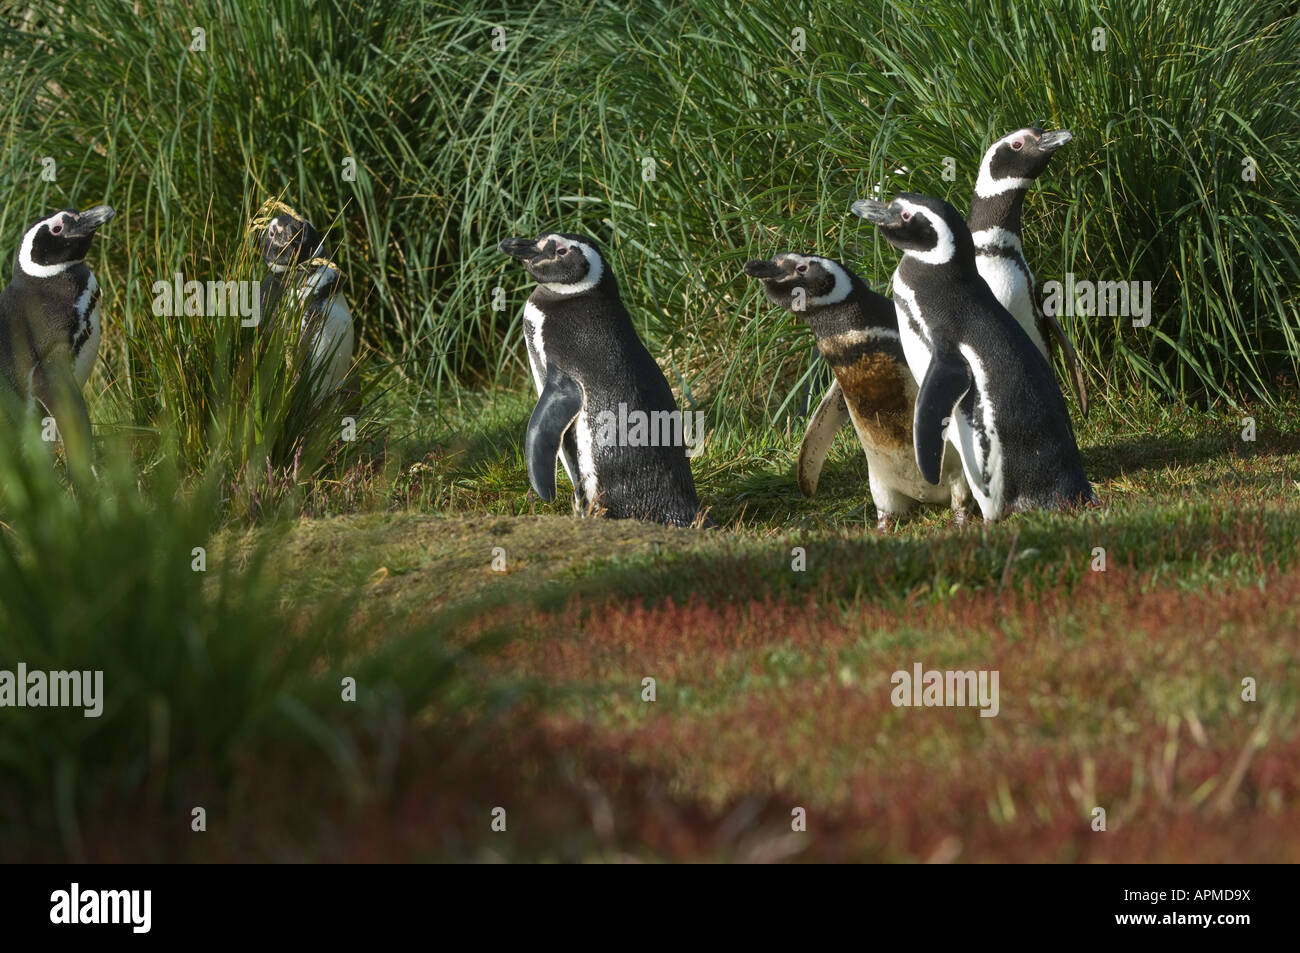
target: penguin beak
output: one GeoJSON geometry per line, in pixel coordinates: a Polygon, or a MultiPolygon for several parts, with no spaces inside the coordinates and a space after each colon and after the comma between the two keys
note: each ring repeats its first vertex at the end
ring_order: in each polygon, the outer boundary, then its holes
{"type": "Polygon", "coordinates": [[[863,199],[853,203],[851,210],[854,214],[879,227],[898,225],[902,224],[901,213],[890,205],[876,200],[868,199],[863,199]]]}
{"type": "Polygon", "coordinates": [[[531,260],[539,254],[536,239],[519,237],[504,239],[499,243],[498,250],[502,253],[518,260],[525,261],[531,260]]]}
{"type": "Polygon", "coordinates": [[[782,269],[774,260],[757,259],[746,262],[743,271],[750,277],[762,279],[772,279],[778,277],[782,274],[782,269]]]}
{"type": "Polygon", "coordinates": [[[1067,130],[1055,130],[1043,134],[1039,140],[1038,145],[1041,151],[1051,152],[1071,141],[1073,137],[1071,132],[1067,130]]]}
{"type": "Polygon", "coordinates": [[[76,214],[75,219],[66,229],[64,235],[69,238],[78,238],[93,234],[98,228],[115,216],[115,210],[106,205],[99,205],[76,214]]]}

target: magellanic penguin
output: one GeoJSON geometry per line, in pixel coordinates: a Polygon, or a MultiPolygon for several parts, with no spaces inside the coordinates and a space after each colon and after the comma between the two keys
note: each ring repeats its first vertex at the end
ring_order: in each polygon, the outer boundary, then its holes
{"type": "Polygon", "coordinates": [[[339,388],[352,366],[355,342],[353,319],[342,289],[342,274],[328,257],[324,238],[309,222],[289,212],[283,211],[271,219],[262,238],[262,256],[271,273],[261,282],[261,313],[277,320],[277,309],[283,308],[289,316],[301,316],[301,342],[308,348],[306,371],[310,375],[313,397],[318,400],[339,388]]]}
{"type": "MultiPolygon", "coordinates": [[[[1072,387],[1084,416],[1088,414],[1088,398],[1080,361],[1067,335],[1054,316],[1046,315],[1038,305],[1035,279],[1024,257],[1021,239],[1021,214],[1027,190],[1046,167],[1054,152],[1073,138],[1068,130],[1045,132],[1035,127],[1028,127],[1006,135],[989,146],[981,162],[968,221],[977,249],[977,267],[999,301],[1008,309],[1051,364],[1048,342],[1054,339],[1062,351],[1072,387]]],[[[838,398],[838,387],[833,382],[822,403],[838,398]]],[[[908,173],[905,167],[894,170],[895,176],[908,173]]],[[[878,196],[882,187],[874,186],[873,193],[878,196]]],[[[848,420],[842,407],[840,417],[848,420]]]]}
{"type": "Polygon", "coordinates": [[[986,520],[995,521],[1011,513],[1032,508],[1055,508],[1098,503],[1084,471],[1064,400],[1046,359],[980,276],[970,230],[952,206],[935,198],[903,193],[889,203],[861,199],[852,210],[878,227],[889,242],[905,253],[892,281],[904,354],[920,387],[913,421],[917,463],[926,479],[937,484],[946,439],[959,450],[969,486],[986,520]]]}
{"type": "Polygon", "coordinates": [[[540,383],[540,397],[529,421],[524,450],[531,485],[541,499],[551,501],[556,495],[556,458],[564,444],[575,483],[575,501],[581,513],[598,512],[612,518],[634,518],[683,526],[708,522],[701,512],[691,472],[684,428],[690,425],[680,414],[666,378],[638,336],[621,298],[616,278],[592,237],[550,232],[537,238],[511,238],[500,242],[499,250],[522,263],[538,284],[527,302],[525,322],[532,370],[540,383]],[[679,442],[654,440],[641,428],[642,439],[631,438],[633,427],[610,428],[610,422],[648,420],[657,433],[663,433],[655,422],[676,420],[679,442]]]}
{"type": "Polygon", "coordinates": [[[820,353],[833,372],[836,385],[814,412],[800,449],[798,483],[806,496],[814,495],[822,465],[834,437],[846,418],[850,419],[868,462],[870,487],[880,530],[909,513],[918,502],[951,503],[960,515],[968,498],[960,459],[955,451],[946,455],[944,473],[937,486],[926,481],[916,463],[912,427],[917,388],[902,350],[893,302],[870,289],[862,279],[842,263],[822,257],[783,253],[769,260],[750,260],[744,267],[745,273],[762,281],[769,300],[808,322],[820,353]]]}
{"type": "Polygon", "coordinates": [[[1014,317],[1049,363],[1048,341],[1054,339],[1063,351],[1070,380],[1083,415],[1087,415],[1088,405],[1086,389],[1078,356],[1056,317],[1044,313],[1038,303],[1035,280],[1025,258],[1021,238],[1021,215],[1027,190],[1047,166],[1055,151],[1073,139],[1069,130],[1045,131],[1031,127],[1014,131],[991,144],[981,162],[967,223],[975,245],[977,269],[997,298],[1014,317]]]}
{"type": "Polygon", "coordinates": [[[108,205],[99,205],[80,212],[65,209],[35,223],[23,234],[10,283],[0,294],[0,376],[9,392],[8,400],[22,415],[38,411],[53,418],[65,450],[65,458],[74,481],[87,479],[92,471],[91,426],[82,391],[95,366],[101,334],[99,285],[85,259],[97,230],[116,214],[108,205]]]}

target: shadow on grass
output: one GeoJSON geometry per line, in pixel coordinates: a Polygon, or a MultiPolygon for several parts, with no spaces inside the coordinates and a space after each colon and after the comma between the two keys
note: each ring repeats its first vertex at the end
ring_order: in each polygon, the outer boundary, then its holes
{"type": "Polygon", "coordinates": [[[552,609],[571,596],[593,602],[612,597],[649,604],[698,598],[710,603],[810,599],[818,603],[875,603],[905,611],[917,601],[944,599],[957,591],[996,589],[1012,585],[1036,591],[1059,587],[1071,590],[1091,571],[1097,547],[1107,550],[1108,572],[1177,576],[1184,585],[1198,585],[1286,568],[1300,559],[1300,512],[1245,510],[1223,504],[1200,506],[1174,520],[1158,509],[1125,514],[1122,521],[1104,521],[1096,515],[1043,515],[1009,520],[996,526],[953,527],[918,540],[870,533],[849,537],[812,532],[767,540],[725,540],[685,552],[595,565],[566,592],[551,591],[541,597],[552,609]],[[794,547],[802,548],[805,569],[797,569],[794,547]]]}
{"type": "MultiPolygon", "coordinates": [[[[652,606],[666,601],[744,604],[774,600],[850,605],[877,604],[903,613],[920,602],[943,600],[956,593],[1016,587],[1035,592],[1050,588],[1072,590],[1093,571],[1098,547],[1106,551],[1107,573],[1155,579],[1173,577],[1187,587],[1256,578],[1294,564],[1300,556],[1300,509],[1243,505],[1231,498],[1197,505],[1177,504],[1075,514],[1023,514],[996,525],[944,526],[921,536],[847,532],[842,528],[792,527],[779,535],[761,536],[708,531],[677,531],[650,545],[622,546],[612,553],[608,540],[631,525],[580,527],[587,554],[566,566],[537,576],[511,576],[509,586],[499,586],[484,569],[482,582],[461,591],[453,607],[459,620],[501,612],[556,611],[573,600],[593,607],[612,601],[652,606]]],[[[518,533],[507,542],[471,539],[466,545],[487,554],[491,545],[506,545],[520,566],[551,559],[556,545],[564,546],[574,527],[537,521],[528,534],[518,533]]],[[[452,566],[433,562],[417,583],[437,589],[452,566]]]]}
{"type": "Polygon", "coordinates": [[[785,529],[792,520],[798,525],[843,525],[845,521],[874,521],[875,513],[868,486],[868,466],[855,443],[847,452],[832,452],[825,461],[816,495],[811,499],[804,496],[798,486],[797,471],[798,449],[774,449],[763,458],[744,460],[722,468],[703,481],[696,479],[701,498],[710,508],[711,515],[721,524],[763,525],[778,530],[785,529]]]}
{"type": "MultiPolygon", "coordinates": [[[[460,726],[480,734],[483,745],[459,745],[449,727],[412,726],[386,760],[395,765],[390,787],[359,802],[344,795],[318,759],[297,757],[247,764],[229,798],[206,790],[201,800],[227,822],[227,836],[204,839],[139,801],[107,805],[86,841],[86,857],[92,862],[440,862],[642,860],[767,862],[794,859],[842,860],[850,858],[848,819],[824,818],[817,836],[790,837],[790,804],[799,802],[792,792],[772,791],[730,797],[720,805],[678,792],[674,771],[635,764],[625,743],[581,725],[549,723],[537,709],[522,709],[483,730],[469,721],[460,726]],[[313,779],[311,804],[304,806],[300,796],[305,779],[313,779]],[[492,829],[495,812],[505,808],[506,833],[492,829]]],[[[3,850],[10,862],[62,861],[55,849],[3,850]]],[[[858,831],[856,854],[863,855],[863,833],[858,831]]]]}
{"type": "Polygon", "coordinates": [[[505,466],[521,455],[530,410],[519,416],[505,415],[487,422],[484,426],[471,432],[460,432],[444,436],[438,445],[448,460],[448,476],[454,479],[468,479],[485,470],[505,466]]]}
{"type": "Polygon", "coordinates": [[[1239,430],[1225,430],[1220,433],[1179,440],[1157,435],[1129,439],[1106,445],[1087,448],[1083,453],[1086,471],[1093,481],[1104,481],[1127,475],[1173,467],[1190,467],[1221,462],[1230,473],[1235,461],[1257,456],[1278,456],[1300,453],[1300,434],[1260,430],[1253,441],[1243,440],[1239,430]]]}

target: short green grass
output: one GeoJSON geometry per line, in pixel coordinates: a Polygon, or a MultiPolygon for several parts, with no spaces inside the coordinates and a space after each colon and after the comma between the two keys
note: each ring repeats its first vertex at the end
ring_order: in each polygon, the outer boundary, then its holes
{"type": "Polygon", "coordinates": [[[498,756],[460,765],[457,779],[427,791],[437,805],[398,857],[948,860],[1294,860],[1281,833],[1296,821],[1297,696],[1292,667],[1300,585],[1300,459],[1295,405],[1258,418],[1255,442],[1243,442],[1238,416],[1103,403],[1083,430],[1084,453],[1104,506],[1083,515],[1024,514],[997,525],[955,526],[944,512],[878,535],[855,449],[847,446],[816,504],[798,500],[790,472],[793,441],[767,457],[764,500],[753,500],[753,463],[739,453],[736,470],[751,477],[705,487],[705,500],[731,516],[718,531],[693,531],[525,512],[522,471],[513,449],[445,454],[450,482],[466,467],[482,488],[473,505],[451,515],[406,511],[308,521],[290,532],[286,554],[293,585],[318,594],[362,586],[360,617],[370,631],[431,614],[454,626],[454,640],[503,629],[513,635],[501,653],[484,660],[488,672],[543,682],[544,698],[495,734],[498,756]],[[934,668],[998,668],[1003,711],[988,721],[967,710],[893,708],[889,676],[917,661],[934,668]],[[493,839],[486,818],[505,803],[517,836],[493,839]],[[789,836],[789,811],[799,805],[810,813],[809,836],[789,836]],[[1108,834],[1090,828],[1095,806],[1108,811],[1108,834]],[[1240,699],[1245,676],[1259,685],[1256,702],[1240,699]],[[795,545],[807,551],[807,571],[791,569],[795,545]],[[646,676],[657,679],[657,700],[641,698],[646,676]],[[593,821],[594,804],[605,804],[612,826],[593,821]],[[1094,571],[1097,546],[1106,548],[1106,571],[1094,571]]]}

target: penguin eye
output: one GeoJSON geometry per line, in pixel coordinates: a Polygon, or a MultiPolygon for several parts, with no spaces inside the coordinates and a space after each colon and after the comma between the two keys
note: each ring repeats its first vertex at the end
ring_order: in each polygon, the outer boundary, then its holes
{"type": "Polygon", "coordinates": [[[557,256],[565,256],[568,252],[568,247],[561,247],[557,249],[557,256]]]}
{"type": "Polygon", "coordinates": [[[1017,151],[1021,150],[1024,144],[1024,138],[1017,138],[1011,142],[1011,147],[1017,151]]]}
{"type": "Polygon", "coordinates": [[[60,234],[63,230],[63,225],[61,221],[49,227],[52,234],[56,235],[60,234]]]}
{"type": "Polygon", "coordinates": [[[802,274],[806,273],[808,270],[807,264],[797,264],[795,269],[797,273],[802,274]]]}
{"type": "Polygon", "coordinates": [[[903,210],[901,213],[901,219],[906,222],[911,220],[913,216],[912,211],[908,210],[903,210]]]}

